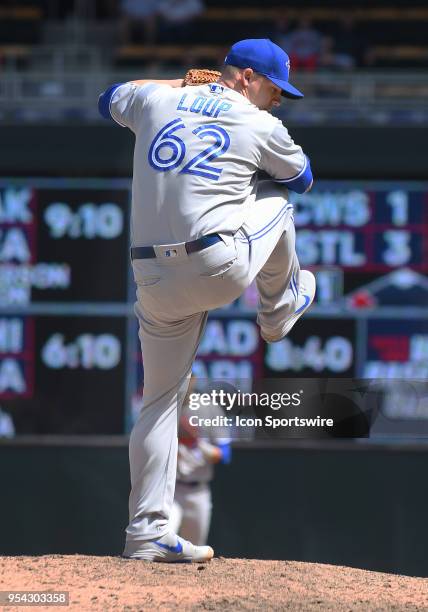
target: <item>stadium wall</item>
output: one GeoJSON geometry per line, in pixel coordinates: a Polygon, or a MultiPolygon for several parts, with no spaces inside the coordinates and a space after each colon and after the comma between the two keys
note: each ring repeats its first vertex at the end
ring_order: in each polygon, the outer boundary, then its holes
{"type": "MultiPolygon", "coordinates": [[[[255,443],[234,449],[234,457],[231,466],[218,467],[213,487],[214,509],[210,541],[218,555],[243,558],[282,559],[328,563],[417,576],[428,576],[426,509],[428,502],[428,488],[426,484],[427,447],[334,441],[320,445],[300,440],[294,447],[291,442],[285,447],[266,447],[266,443],[255,443]]],[[[129,490],[128,459],[126,440],[111,445],[99,439],[94,444],[89,441],[47,443],[3,442],[0,446],[0,473],[2,508],[0,530],[0,555],[70,554],[117,555],[121,552],[127,519],[127,502],[129,490]]]]}
{"type": "MultiPolygon", "coordinates": [[[[130,131],[115,125],[83,125],[70,123],[66,125],[9,125],[0,127],[0,140],[3,152],[0,162],[0,174],[4,176],[69,176],[128,177],[132,172],[133,135],[130,131]]],[[[290,127],[290,132],[295,141],[301,144],[311,158],[315,177],[327,179],[426,179],[426,143],[428,139],[428,128],[414,127],[290,127]]]]}

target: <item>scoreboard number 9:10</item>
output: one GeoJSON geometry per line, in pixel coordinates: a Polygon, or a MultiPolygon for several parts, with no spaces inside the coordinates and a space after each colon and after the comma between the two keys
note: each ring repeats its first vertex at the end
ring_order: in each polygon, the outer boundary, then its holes
{"type": "Polygon", "coordinates": [[[50,236],[55,239],[65,238],[70,238],[74,239],[79,238],[92,239],[96,238],[107,239],[113,239],[117,237],[122,233],[124,225],[124,215],[122,210],[117,204],[111,203],[106,203],[98,205],[91,203],[86,203],[80,206],[77,210],[73,210],[70,205],[62,202],[55,202],[47,206],[44,212],[44,218],[45,222],[49,228],[50,236]]]}

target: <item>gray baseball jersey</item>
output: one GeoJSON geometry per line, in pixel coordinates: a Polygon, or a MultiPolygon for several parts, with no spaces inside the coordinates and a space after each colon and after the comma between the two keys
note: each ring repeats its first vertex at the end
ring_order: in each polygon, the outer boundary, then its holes
{"type": "Polygon", "coordinates": [[[265,111],[260,110],[239,93],[217,84],[176,88],[152,83],[141,85],[127,83],[117,86],[110,100],[110,114],[119,124],[129,127],[136,135],[134,158],[131,230],[132,246],[140,246],[188,241],[213,232],[234,233],[241,227],[255,198],[257,169],[265,170],[271,177],[292,189],[298,190],[302,177],[310,171],[309,163],[300,146],[295,144],[280,121],[265,111]]]}

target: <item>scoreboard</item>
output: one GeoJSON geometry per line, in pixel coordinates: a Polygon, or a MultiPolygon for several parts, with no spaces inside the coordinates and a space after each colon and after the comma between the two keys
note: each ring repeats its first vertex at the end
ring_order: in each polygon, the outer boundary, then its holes
{"type": "Polygon", "coordinates": [[[361,189],[344,184],[324,184],[318,191],[294,197],[296,226],[300,228],[299,237],[299,252],[302,265],[340,265],[347,271],[360,270],[366,272],[386,272],[399,266],[411,266],[414,270],[428,271],[428,264],[426,257],[426,224],[428,223],[427,194],[421,191],[379,185],[375,188],[370,184],[361,189]]]}
{"type": "MultiPolygon", "coordinates": [[[[2,413],[11,416],[16,433],[122,433],[130,429],[140,402],[144,374],[133,307],[135,293],[129,261],[129,223],[131,182],[127,179],[27,179],[0,179],[0,436],[2,413]]],[[[258,297],[253,285],[235,303],[211,313],[195,364],[195,373],[202,378],[249,380],[266,377],[336,377],[428,379],[428,183],[394,182],[319,181],[309,194],[291,194],[297,231],[297,248],[301,267],[315,271],[318,287],[316,304],[286,339],[268,346],[261,340],[255,318],[258,297]]]]}
{"type": "Polygon", "coordinates": [[[321,181],[314,191],[303,195],[291,194],[295,209],[295,220],[298,233],[297,249],[301,266],[322,270],[318,283],[318,300],[337,299],[355,289],[363,287],[381,275],[405,268],[424,274],[428,274],[428,193],[423,183],[387,183],[325,182],[321,181]]]}
{"type": "Polygon", "coordinates": [[[90,303],[115,302],[124,303],[127,299],[127,277],[123,273],[127,265],[127,256],[129,204],[129,187],[96,187],[97,183],[87,182],[87,187],[82,187],[80,181],[36,181],[19,184],[0,182],[0,306],[9,305],[23,306],[40,302],[61,303],[85,302],[90,303]]]}
{"type": "Polygon", "coordinates": [[[130,286],[128,261],[130,194],[130,181],[116,181],[19,179],[0,181],[0,406],[12,417],[16,433],[119,433],[123,431],[126,400],[127,332],[130,304],[129,296],[130,286]]]}

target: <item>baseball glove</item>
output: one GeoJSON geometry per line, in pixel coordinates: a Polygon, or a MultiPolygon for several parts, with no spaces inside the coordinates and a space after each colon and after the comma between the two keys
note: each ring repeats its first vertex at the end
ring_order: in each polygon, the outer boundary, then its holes
{"type": "Polygon", "coordinates": [[[195,69],[197,68],[188,70],[183,80],[182,86],[202,85],[203,84],[213,83],[217,81],[221,75],[219,71],[207,69],[195,69]]]}

